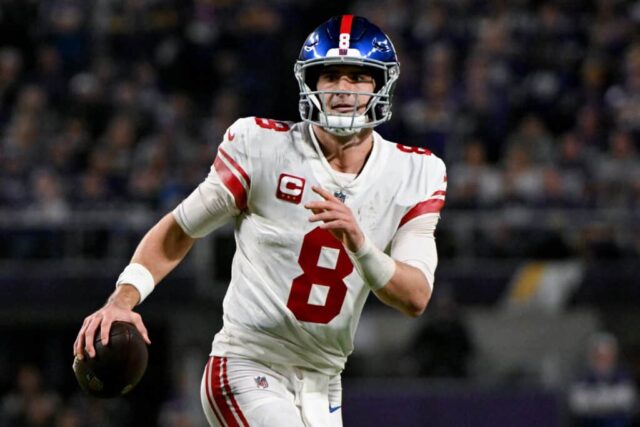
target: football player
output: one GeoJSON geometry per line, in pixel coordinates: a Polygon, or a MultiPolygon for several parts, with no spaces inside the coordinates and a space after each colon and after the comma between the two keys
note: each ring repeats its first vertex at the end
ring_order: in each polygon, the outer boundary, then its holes
{"type": "Polygon", "coordinates": [[[331,18],[311,33],[303,45],[294,69],[300,88],[300,123],[251,117],[238,120],[227,130],[208,177],[172,212],[159,221],[141,241],[106,305],[86,318],[74,345],[74,353],[80,357],[85,346],[90,357],[95,354],[92,344],[98,326],[104,342],[114,320],[133,321],[148,342],[147,331],[139,315],[132,310],[146,298],[157,283],[182,260],[195,241],[230,220],[235,224],[236,251],[232,265],[232,277],[223,304],[223,328],[215,335],[201,385],[202,404],[211,426],[342,426],[340,374],[352,349],[354,335],[367,295],[372,291],[380,300],[407,315],[418,316],[425,310],[432,292],[437,259],[434,232],[445,197],[447,181],[444,163],[428,150],[385,141],[373,128],[391,118],[392,94],[399,75],[399,63],[391,40],[376,26],[360,16],[345,15],[331,18]]]}

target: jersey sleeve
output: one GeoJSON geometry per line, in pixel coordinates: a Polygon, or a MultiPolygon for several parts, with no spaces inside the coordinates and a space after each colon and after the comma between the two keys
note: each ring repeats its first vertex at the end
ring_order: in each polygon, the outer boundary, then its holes
{"type": "Polygon", "coordinates": [[[417,217],[429,214],[439,214],[444,205],[446,196],[447,186],[447,180],[446,167],[442,160],[437,159],[427,176],[428,178],[427,193],[425,198],[417,203],[408,210],[400,220],[399,229],[405,224],[417,217]]]}
{"type": "Polygon", "coordinates": [[[174,217],[183,230],[190,236],[195,238],[204,236],[247,209],[251,182],[250,176],[251,167],[247,153],[247,132],[246,119],[239,119],[226,132],[223,141],[220,145],[208,175],[202,183],[181,203],[173,211],[174,217]]]}
{"type": "Polygon", "coordinates": [[[434,232],[440,217],[440,212],[444,205],[447,187],[447,177],[445,164],[438,158],[427,175],[428,179],[427,193],[425,198],[409,208],[402,218],[392,241],[390,254],[395,259],[419,269],[425,276],[429,285],[433,289],[435,273],[438,262],[438,258],[434,232]]]}

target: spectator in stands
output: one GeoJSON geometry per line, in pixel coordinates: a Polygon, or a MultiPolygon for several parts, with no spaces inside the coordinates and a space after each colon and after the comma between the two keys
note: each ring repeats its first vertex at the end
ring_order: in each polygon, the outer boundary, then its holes
{"type": "Polygon", "coordinates": [[[29,208],[36,215],[43,220],[44,223],[54,223],[65,219],[69,212],[69,206],[62,189],[60,179],[52,170],[40,169],[32,173],[31,183],[30,187],[32,190],[32,202],[29,208]]]}
{"type": "Polygon", "coordinates": [[[114,206],[106,176],[97,168],[90,168],[80,175],[72,191],[73,199],[73,207],[78,210],[103,210],[114,206]]]}
{"type": "Polygon", "coordinates": [[[47,98],[52,105],[63,105],[67,95],[66,80],[63,70],[63,63],[60,54],[56,48],[49,44],[44,43],[38,47],[36,62],[36,69],[30,74],[34,84],[40,87],[45,93],[47,98]]]}
{"type": "Polygon", "coordinates": [[[48,160],[42,158],[42,151],[45,146],[45,135],[38,122],[38,115],[28,114],[14,114],[10,122],[7,127],[3,138],[0,142],[0,148],[3,152],[13,154],[23,158],[32,165],[38,163],[45,162],[48,160]]]}
{"type": "Polygon", "coordinates": [[[46,391],[43,386],[41,372],[35,365],[21,365],[17,371],[15,389],[1,399],[0,406],[0,425],[8,427],[45,427],[53,425],[55,414],[61,404],[61,398],[55,393],[46,391]]]}
{"type": "Polygon", "coordinates": [[[554,141],[542,118],[532,114],[524,117],[518,124],[517,130],[508,136],[505,153],[503,157],[509,157],[510,151],[521,148],[527,152],[527,156],[535,164],[541,165],[550,163],[553,157],[554,151],[554,141]]]}
{"type": "Polygon", "coordinates": [[[99,142],[100,151],[105,158],[109,183],[114,193],[124,193],[129,174],[132,170],[134,149],[138,137],[136,128],[137,124],[129,117],[123,114],[117,114],[110,122],[104,134],[100,137],[99,142]]]}
{"type": "Polygon", "coordinates": [[[408,131],[408,140],[413,145],[425,147],[439,156],[444,156],[449,141],[453,132],[455,105],[452,89],[452,52],[449,46],[443,44],[432,46],[426,55],[425,65],[423,69],[427,70],[422,82],[420,96],[408,104],[402,112],[404,121],[408,131]]]}
{"type": "Polygon", "coordinates": [[[101,82],[96,75],[90,72],[83,72],[75,75],[68,81],[68,103],[63,107],[66,115],[75,117],[81,120],[86,126],[92,138],[97,138],[106,127],[108,121],[111,116],[111,107],[106,98],[105,92],[107,87],[105,82],[101,82]]]}
{"type": "Polygon", "coordinates": [[[48,138],[45,157],[50,163],[51,169],[57,172],[65,183],[65,188],[69,189],[73,187],[71,182],[75,179],[77,174],[81,173],[85,167],[84,161],[90,146],[90,138],[85,125],[81,120],[71,117],[64,122],[58,132],[48,138]]]}
{"type": "Polygon", "coordinates": [[[629,8],[629,3],[618,1],[599,0],[595,2],[596,8],[594,19],[589,23],[588,32],[590,45],[594,51],[600,51],[606,54],[610,58],[614,58],[623,54],[625,49],[632,37],[633,24],[630,19],[629,8]]]}
{"type": "Polygon", "coordinates": [[[622,81],[615,84],[606,92],[604,100],[617,128],[632,132],[636,135],[640,134],[640,44],[636,44],[629,47],[626,53],[625,60],[623,64],[624,73],[622,81]]]}
{"type": "Polygon", "coordinates": [[[531,205],[542,198],[544,189],[543,176],[543,169],[540,165],[536,164],[530,156],[530,151],[523,145],[513,145],[509,150],[504,160],[505,162],[503,173],[506,201],[512,203],[523,205],[531,205]]]}
{"type": "Polygon", "coordinates": [[[576,117],[576,123],[573,132],[587,151],[593,152],[606,150],[607,144],[606,138],[607,134],[604,124],[604,118],[600,107],[593,104],[588,104],[578,110],[576,117]]]}
{"type": "Polygon", "coordinates": [[[495,206],[501,201],[503,189],[502,177],[498,168],[487,163],[485,148],[479,141],[471,141],[465,147],[462,162],[454,162],[451,168],[449,183],[452,196],[449,203],[455,207],[470,208],[495,206]]]}
{"type": "Polygon", "coordinates": [[[594,168],[593,172],[597,182],[597,206],[605,208],[627,208],[633,204],[634,196],[631,184],[640,180],[640,162],[631,135],[623,131],[617,131],[612,133],[609,139],[609,150],[593,164],[594,168]]]}
{"type": "Polygon", "coordinates": [[[0,206],[10,207],[13,209],[21,209],[28,205],[29,198],[28,181],[30,163],[24,154],[3,149],[3,153],[0,157],[0,206]]]}
{"type": "Polygon", "coordinates": [[[23,70],[23,54],[17,49],[9,47],[2,47],[0,50],[0,126],[4,126],[8,121],[21,83],[23,70]]]}
{"type": "Polygon", "coordinates": [[[587,350],[587,364],[586,371],[572,384],[569,394],[569,403],[573,419],[577,426],[594,427],[623,427],[631,425],[632,418],[637,400],[637,388],[630,374],[623,365],[619,358],[618,340],[610,333],[598,333],[591,338],[587,350]]]}
{"type": "Polygon", "coordinates": [[[457,131],[464,135],[468,134],[481,141],[485,146],[484,150],[489,161],[494,164],[498,161],[507,132],[509,105],[508,84],[506,78],[500,70],[492,70],[493,64],[489,57],[484,54],[475,54],[466,60],[461,94],[460,105],[456,122],[461,126],[457,131]]]}
{"type": "Polygon", "coordinates": [[[555,154],[554,164],[560,176],[564,190],[566,200],[570,206],[580,207],[584,207],[588,206],[592,198],[591,190],[593,185],[590,171],[591,157],[589,149],[585,147],[585,143],[577,137],[575,133],[568,132],[560,136],[558,143],[559,145],[555,154]]]}

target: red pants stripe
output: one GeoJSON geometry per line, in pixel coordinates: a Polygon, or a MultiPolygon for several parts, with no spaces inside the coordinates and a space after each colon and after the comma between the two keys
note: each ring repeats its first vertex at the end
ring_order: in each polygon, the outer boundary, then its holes
{"type": "Polygon", "coordinates": [[[212,365],[213,358],[210,359],[206,366],[206,372],[205,376],[206,380],[206,384],[205,385],[207,398],[209,405],[219,424],[224,427],[227,424],[223,420],[214,403],[213,398],[211,385],[212,381],[211,377],[212,373],[211,365],[212,365]]]}
{"type": "Polygon", "coordinates": [[[210,406],[219,423],[223,426],[232,427],[249,427],[249,424],[241,410],[233,394],[229,384],[227,375],[226,358],[216,357],[211,357],[206,367],[207,397],[210,406]]]}

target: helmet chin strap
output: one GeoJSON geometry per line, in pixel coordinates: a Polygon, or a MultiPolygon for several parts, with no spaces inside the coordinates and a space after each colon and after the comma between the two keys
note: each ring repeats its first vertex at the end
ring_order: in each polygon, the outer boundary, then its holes
{"type": "Polygon", "coordinates": [[[332,134],[338,136],[351,136],[356,134],[366,126],[368,119],[365,115],[351,116],[329,115],[321,111],[319,114],[320,123],[323,129],[332,134]]]}

